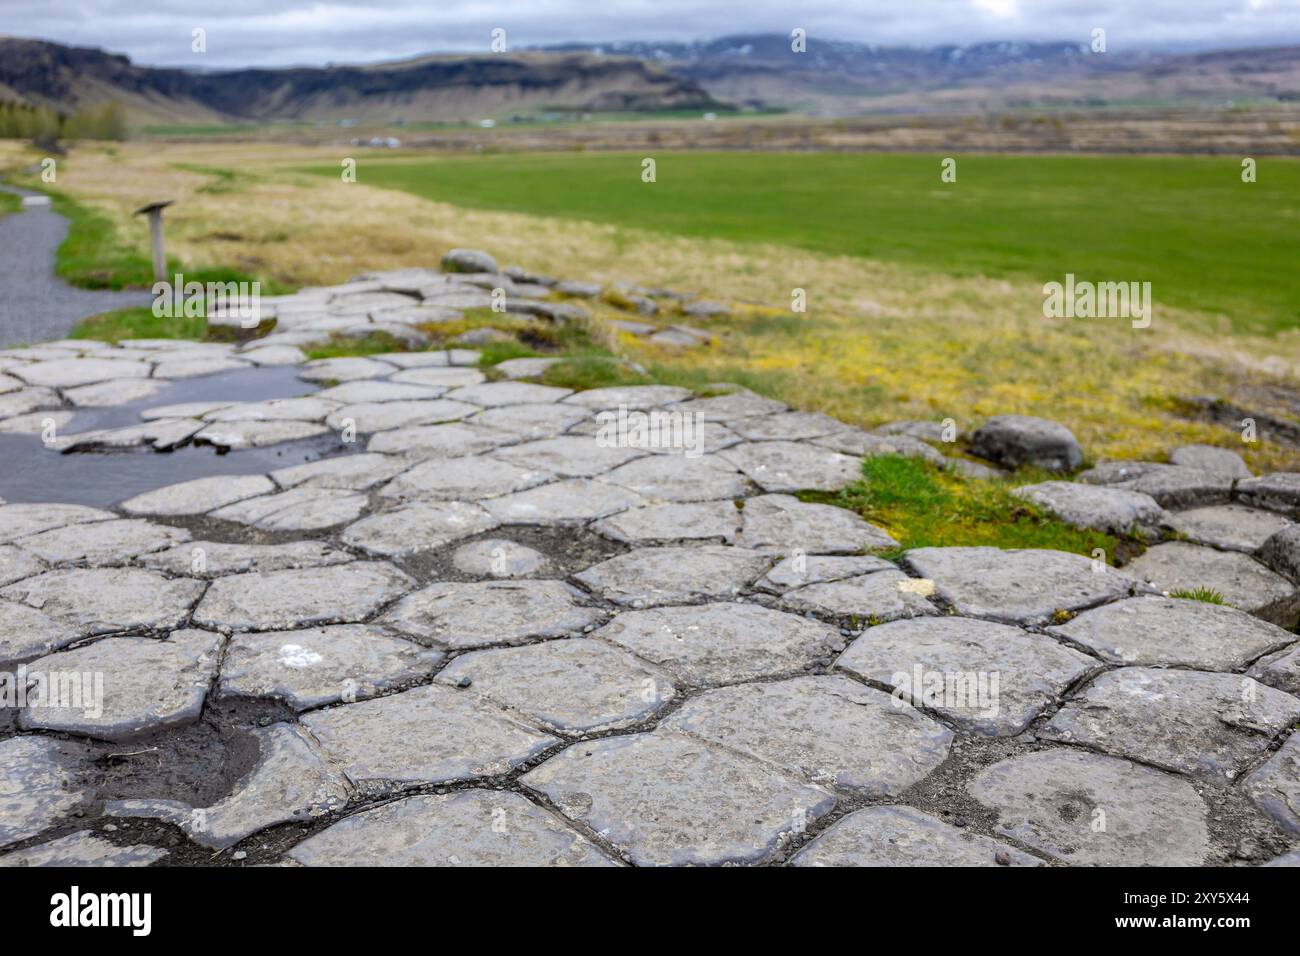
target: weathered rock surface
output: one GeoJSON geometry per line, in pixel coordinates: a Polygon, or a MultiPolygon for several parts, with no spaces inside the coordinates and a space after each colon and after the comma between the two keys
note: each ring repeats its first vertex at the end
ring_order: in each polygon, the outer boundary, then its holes
{"type": "Polygon", "coordinates": [[[897,547],[898,542],[882,529],[870,524],[854,513],[835,506],[803,502],[792,496],[771,494],[746,499],[743,514],[744,521],[740,542],[742,546],[755,550],[787,555],[797,551],[806,554],[855,554],[871,549],[897,547]]]}
{"type": "Polygon", "coordinates": [[[1005,843],[948,824],[930,815],[907,806],[876,806],[856,811],[839,820],[792,858],[791,865],[809,867],[919,866],[933,867],[1020,866],[1042,866],[1041,861],[1005,843]]]}
{"type": "Polygon", "coordinates": [[[51,571],[16,583],[0,590],[0,598],[26,604],[59,621],[82,629],[87,633],[96,634],[135,629],[165,630],[180,625],[206,586],[201,582],[183,579],[168,579],[155,572],[133,569],[74,569],[51,571]]]}
{"type": "Polygon", "coordinates": [[[1293,838],[1300,836],[1300,735],[1293,733],[1284,745],[1265,763],[1244,781],[1243,789],[1254,803],[1293,838]]]}
{"type": "Polygon", "coordinates": [[[1221,781],[1235,779],[1248,762],[1300,716],[1300,700],[1240,675],[1132,667],[1101,674],[1063,707],[1039,733],[1046,738],[1083,745],[1178,772],[1221,781]]]}
{"type": "Polygon", "coordinates": [[[1169,516],[1169,525],[1187,540],[1221,549],[1252,552],[1262,547],[1274,533],[1292,524],[1289,520],[1273,512],[1231,504],[1199,508],[1174,513],[1169,516]]]}
{"type": "Polygon", "coordinates": [[[693,698],[661,724],[661,729],[678,731],[738,751],[814,783],[853,794],[875,798],[894,796],[925,777],[946,759],[953,733],[889,694],[865,687],[843,676],[809,676],[772,683],[757,683],[711,690],[693,698]]]}
{"type": "Polygon", "coordinates": [[[1015,736],[1058,699],[1073,683],[1096,667],[1096,662],[1085,655],[1019,629],[998,623],[955,618],[935,618],[895,622],[866,630],[838,660],[836,666],[875,683],[891,687],[895,697],[939,714],[963,729],[987,736],[1015,736]]]}
{"type": "Polygon", "coordinates": [[[772,562],[766,555],[740,548],[713,546],[642,548],[597,564],[575,576],[575,580],[607,600],[626,607],[645,607],[733,597],[766,570],[772,562]]]}
{"type": "Polygon", "coordinates": [[[233,631],[284,630],[334,623],[352,623],[361,621],[415,586],[413,581],[393,566],[380,562],[354,562],[330,567],[237,574],[221,578],[213,582],[194,613],[195,622],[206,627],[233,631]]]}
{"type": "Polygon", "coordinates": [[[770,858],[785,838],[830,811],[835,800],[828,792],[806,785],[763,764],[680,734],[658,732],[583,742],[570,747],[521,777],[525,786],[546,796],[564,815],[596,831],[638,865],[717,865],[727,863],[758,863],[770,858]]]}
{"type": "Polygon", "coordinates": [[[169,855],[166,850],[146,845],[118,846],[84,831],[76,833],[0,857],[0,867],[133,867],[148,866],[169,855]]]}
{"type": "Polygon", "coordinates": [[[555,817],[514,792],[471,789],[449,794],[411,796],[350,816],[296,846],[288,856],[306,866],[405,866],[558,867],[614,865],[593,844],[555,817]]]}
{"type": "Polygon", "coordinates": [[[843,640],[834,629],[814,621],[747,603],[716,603],[699,606],[660,608],[623,612],[591,636],[608,641],[668,670],[681,684],[696,686],[728,683],[796,674],[812,666],[827,663],[843,646],[843,640]]]}
{"type": "Polygon", "coordinates": [[[598,610],[578,604],[581,593],[561,581],[505,580],[463,583],[435,583],[404,598],[383,618],[383,622],[401,633],[452,648],[470,648],[493,644],[517,643],[531,639],[557,637],[578,633],[604,616],[598,610]]]}
{"type": "Polygon", "coordinates": [[[84,797],[79,779],[89,765],[89,757],[82,744],[43,736],[17,736],[0,741],[0,847],[35,836],[78,807],[84,797]]]}
{"type": "Polygon", "coordinates": [[[1196,866],[1204,863],[1209,852],[1206,805],[1187,781],[1125,760],[1075,750],[1061,749],[1028,754],[998,762],[977,775],[968,788],[973,798],[998,813],[995,831],[1070,864],[1101,866],[1196,866]]]}
{"type": "Polygon", "coordinates": [[[1075,470],[1082,462],[1082,452],[1072,432],[1064,426],[1047,419],[1018,415],[1003,415],[990,418],[971,434],[969,449],[972,454],[1010,469],[1029,466],[1057,472],[1066,472],[1075,470]]]}
{"type": "Polygon", "coordinates": [[[1300,619],[1300,594],[1295,585],[1271,571],[1248,556],[1237,552],[1225,552],[1181,542],[1168,542],[1149,549],[1125,568],[1126,573],[1149,583],[1157,590],[1167,593],[1205,588],[1218,592],[1226,603],[1284,628],[1293,628],[1300,619]]]}
{"type": "Polygon", "coordinates": [[[1067,523],[1080,527],[1124,534],[1135,530],[1148,533],[1166,523],[1165,511],[1148,495],[1120,488],[1063,481],[1050,481],[1015,489],[1013,493],[1039,506],[1067,523]]]}

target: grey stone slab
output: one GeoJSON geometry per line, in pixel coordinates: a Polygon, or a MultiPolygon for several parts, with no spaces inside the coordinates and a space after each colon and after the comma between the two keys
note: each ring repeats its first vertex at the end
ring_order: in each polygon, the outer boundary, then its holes
{"type": "Polygon", "coordinates": [[[963,615],[988,618],[1014,624],[1046,622],[1059,611],[1078,610],[1145,590],[1135,578],[1079,555],[1044,549],[1020,549],[1006,550],[990,547],[918,548],[907,553],[904,561],[922,577],[934,581],[936,594],[963,615]]]}
{"type": "Polygon", "coordinates": [[[751,604],[737,603],[715,603],[699,606],[671,607],[623,612],[591,635],[617,645],[669,671],[680,684],[692,686],[721,684],[797,674],[811,667],[827,664],[845,645],[837,631],[819,622],[751,604]]]}
{"type": "Polygon", "coordinates": [[[70,411],[42,411],[0,420],[0,434],[19,434],[42,435],[48,433],[56,435],[67,426],[76,414],[70,411]]]}
{"type": "Polygon", "coordinates": [[[577,392],[564,399],[565,403],[578,405],[593,410],[599,410],[624,408],[641,410],[665,406],[683,401],[692,395],[688,389],[675,386],[659,385],[645,385],[598,388],[577,392]]]}
{"type": "Polygon", "coordinates": [[[83,745],[77,742],[41,736],[17,736],[0,741],[0,847],[35,836],[78,807],[83,798],[82,774],[89,769],[89,757],[83,745]]]}
{"type": "Polygon", "coordinates": [[[347,357],[317,360],[307,363],[299,373],[299,377],[308,381],[338,383],[373,378],[381,378],[392,374],[396,366],[375,359],[362,357],[347,357]]]}
{"type": "Polygon", "coordinates": [[[2,600],[0,604],[0,665],[43,655],[70,644],[87,633],[85,628],[52,618],[31,607],[11,600],[2,600]]]}
{"type": "Polygon", "coordinates": [[[569,478],[595,477],[646,454],[638,448],[612,447],[603,444],[599,438],[588,436],[560,436],[553,438],[519,444],[496,450],[493,457],[526,469],[547,472],[569,478]]]}
{"type": "Polygon", "coordinates": [[[1300,696],[1300,643],[1293,646],[1263,657],[1252,666],[1247,673],[1252,677],[1264,683],[1296,696],[1300,696]]]}
{"type": "Polygon", "coordinates": [[[894,565],[885,559],[872,556],[812,556],[796,553],[790,557],[783,559],[755,584],[755,589],[774,594],[780,594],[810,584],[842,580],[882,570],[895,569],[894,565]]]}
{"type": "Polygon", "coordinates": [[[461,501],[418,502],[388,511],[373,514],[349,526],[342,534],[343,543],[373,555],[391,556],[407,556],[440,548],[457,540],[490,530],[499,524],[498,520],[478,505],[461,501]]]}
{"type": "Polygon", "coordinates": [[[166,640],[142,637],[108,638],[76,649],[57,652],[28,664],[28,674],[77,675],[80,694],[55,691],[52,686],[42,700],[28,703],[18,717],[22,728],[59,731],[123,743],[163,729],[196,722],[219,664],[221,636],[197,630],[173,631],[166,640]]]}
{"type": "Polygon", "coordinates": [[[208,444],[222,448],[233,449],[262,447],[315,437],[330,432],[325,424],[292,420],[214,422],[205,426],[193,436],[196,443],[208,444]]]}
{"type": "Polygon", "coordinates": [[[0,867],[135,867],[148,866],[167,856],[167,850],[146,845],[119,846],[84,831],[76,833],[0,857],[0,867]]]}
{"type": "Polygon", "coordinates": [[[1300,734],[1293,733],[1290,737],[1270,759],[1244,780],[1243,789],[1256,806],[1270,817],[1292,838],[1300,837],[1300,734]]]}
{"type": "Polygon", "coordinates": [[[276,490],[275,484],[264,475],[237,475],[195,479],[167,486],[135,496],[123,502],[119,508],[131,515],[160,515],[173,516],[202,514],[247,498],[270,493],[276,490]]]}
{"type": "Polygon", "coordinates": [[[1235,488],[1237,500],[1246,505],[1276,511],[1295,519],[1300,519],[1300,473],[1293,472],[1269,473],[1256,478],[1244,479],[1238,482],[1235,488]]]}
{"type": "Polygon", "coordinates": [[[932,589],[927,583],[910,578],[894,567],[851,578],[812,584],[786,591],[781,599],[781,606],[789,610],[846,620],[858,627],[866,623],[878,624],[899,619],[936,614],[938,609],[925,598],[932,589]]]}
{"type": "Polygon", "coordinates": [[[447,500],[471,502],[521,491],[551,481],[551,474],[546,471],[512,464],[483,456],[467,456],[426,461],[416,465],[384,486],[379,492],[380,498],[399,501],[422,500],[447,500]]]}
{"type": "Polygon", "coordinates": [[[643,498],[632,491],[589,479],[570,479],[553,482],[519,492],[484,501],[482,506],[503,523],[533,525],[567,525],[582,524],[623,511],[643,502],[643,498]]]}
{"type": "Polygon", "coordinates": [[[172,574],[201,578],[211,578],[252,571],[264,572],[341,564],[353,561],[354,557],[323,542],[305,541],[274,545],[249,545],[210,541],[193,541],[167,550],[140,556],[137,562],[146,567],[172,574]]]}
{"type": "Polygon", "coordinates": [[[371,379],[365,379],[345,383],[315,393],[317,399],[335,402],[345,405],[437,399],[448,390],[448,386],[430,386],[371,379]]]}
{"type": "Polygon", "coordinates": [[[37,387],[25,389],[0,395],[0,419],[7,419],[22,415],[26,415],[44,409],[58,409],[63,403],[57,393],[51,389],[37,387]]]}
{"type": "Polygon", "coordinates": [[[1232,493],[1233,479],[1223,475],[1200,469],[1170,464],[1146,463],[1137,477],[1118,483],[1120,487],[1147,494],[1166,509],[1183,509],[1227,502],[1232,493]]]}
{"type": "Polygon", "coordinates": [[[453,553],[452,560],[453,566],[462,573],[484,577],[504,578],[527,577],[549,570],[551,561],[542,553],[536,550],[506,539],[483,539],[462,545],[453,553]]]}
{"type": "Polygon", "coordinates": [[[372,697],[432,674],[444,655],[396,637],[380,627],[353,624],[286,631],[238,634],[229,642],[219,684],[220,694],[281,699],[298,712],[329,704],[372,697]]]}
{"type": "Polygon", "coordinates": [[[0,545],[0,587],[40,573],[46,569],[44,562],[28,551],[16,546],[8,545],[0,545]]]}
{"type": "Polygon", "coordinates": [[[577,743],[521,777],[524,785],[547,796],[560,812],[594,830],[639,865],[694,865],[753,864],[768,861],[790,836],[828,812],[835,802],[831,795],[758,762],[680,734],[659,732],[577,743]]]}
{"type": "Polygon", "coordinates": [[[289,344],[267,345],[260,348],[241,350],[241,356],[257,366],[293,366],[303,364],[307,361],[307,355],[299,348],[289,344]]]}
{"type": "Polygon", "coordinates": [[[332,412],[339,408],[339,403],[322,399],[319,395],[303,397],[278,399],[256,402],[240,402],[207,411],[200,416],[206,421],[223,423],[250,422],[322,422],[332,412]]]}
{"type": "Polygon", "coordinates": [[[1082,452],[1072,432],[1064,426],[1048,419],[1019,415],[1001,415],[988,419],[971,434],[969,444],[971,454],[1010,469],[1031,466],[1057,472],[1073,471],[1082,463],[1082,452]]]}
{"type": "Polygon", "coordinates": [[[858,458],[879,458],[885,455],[900,455],[905,458],[919,458],[943,467],[949,460],[919,438],[912,438],[903,434],[878,434],[864,431],[860,428],[843,428],[838,432],[832,432],[821,437],[813,438],[813,445],[858,458]]]}
{"type": "Polygon", "coordinates": [[[939,714],[964,730],[988,736],[1015,736],[1058,699],[1072,684],[1097,666],[1095,660],[1043,637],[1000,623],[949,617],[894,622],[866,630],[840,657],[835,665],[870,681],[890,687],[895,697],[939,714]]]}
{"type": "Polygon", "coordinates": [[[1300,581],[1300,525],[1290,524],[1273,533],[1256,552],[1255,557],[1267,567],[1294,582],[1300,581]]]}
{"type": "Polygon", "coordinates": [[[289,857],[305,866],[400,866],[561,867],[614,865],[594,845],[556,817],[513,792],[471,789],[443,795],[418,795],[399,800],[348,817],[292,848],[289,857]]]}
{"type": "Polygon", "coordinates": [[[660,544],[681,541],[711,541],[728,544],[734,543],[741,521],[741,513],[732,500],[709,502],[665,503],[634,508],[600,520],[592,524],[592,530],[613,540],[635,545],[660,544]]]}
{"type": "Polygon", "coordinates": [[[187,531],[138,519],[121,519],[55,528],[20,540],[21,547],[50,564],[86,564],[92,566],[102,566],[126,563],[136,556],[164,549],[189,540],[191,536],[187,531]]]}
{"type": "Polygon", "coordinates": [[[571,394],[573,390],[517,381],[500,381],[457,388],[447,394],[447,398],[486,407],[490,407],[558,401],[571,394]]]}
{"type": "Polygon", "coordinates": [[[412,463],[400,457],[366,453],[361,453],[330,458],[276,470],[270,475],[282,488],[301,487],[347,489],[361,491],[390,480],[410,468],[412,463]]]}
{"type": "Polygon", "coordinates": [[[1083,612],[1069,622],[1047,629],[1113,664],[1179,666],[1205,670],[1239,670],[1261,655],[1281,648],[1295,640],[1295,635],[1236,609],[1193,600],[1145,596],[1122,600],[1083,612]]]}
{"type": "Polygon", "coordinates": [[[9,543],[26,536],[69,525],[108,520],[117,517],[112,512],[78,505],[45,503],[0,504],[0,543],[9,543]]]}
{"type": "Polygon", "coordinates": [[[267,827],[294,821],[307,822],[343,808],[353,793],[342,774],[328,766],[302,729],[282,722],[265,728],[254,728],[250,731],[257,740],[259,749],[256,765],[237,782],[231,795],[207,807],[197,808],[181,801],[154,799],[133,799],[107,802],[105,812],[111,816],[154,818],[170,822],[184,830],[193,842],[222,850],[267,827]]]}
{"type": "Polygon", "coordinates": [[[773,414],[788,411],[787,406],[777,401],[760,396],[748,390],[738,388],[725,394],[685,401],[672,406],[672,409],[691,413],[709,421],[727,422],[756,416],[773,414]]]}
{"type": "Polygon", "coordinates": [[[1190,541],[1222,549],[1252,552],[1263,546],[1274,533],[1290,525],[1289,519],[1270,511],[1229,504],[1195,509],[1173,513],[1169,517],[1169,524],[1179,534],[1190,541]]]}
{"type": "Polygon", "coordinates": [[[0,597],[28,605],[61,622],[81,628],[92,634],[143,628],[163,630],[179,626],[204,590],[203,582],[185,579],[169,579],[153,571],[114,568],[54,570],[0,589],[0,597]]]}
{"type": "Polygon", "coordinates": [[[191,378],[247,368],[249,363],[233,358],[197,357],[180,358],[158,362],[154,367],[153,374],[156,379],[165,379],[191,378]]]}
{"type": "Polygon", "coordinates": [[[649,718],[678,695],[670,675],[608,644],[583,638],[548,641],[527,646],[476,651],[459,656],[438,674],[437,681],[453,685],[466,684],[472,691],[520,713],[548,732],[569,736],[623,728],[649,718]]]}
{"type": "Polygon", "coordinates": [[[800,677],[778,682],[749,684],[712,690],[695,697],[661,723],[661,728],[691,735],[748,755],[810,782],[855,795],[876,798],[895,796],[926,777],[946,759],[953,736],[951,731],[890,695],[861,685],[840,675],[800,677]]]}
{"type": "Polygon", "coordinates": [[[601,480],[633,491],[650,500],[676,502],[701,501],[742,497],[749,489],[748,483],[735,466],[716,455],[689,457],[682,455],[652,455],[630,461],[602,475],[601,480]]]}
{"type": "Polygon", "coordinates": [[[1005,843],[946,823],[934,816],[906,806],[875,806],[856,811],[839,820],[792,858],[791,865],[805,867],[918,867],[1042,866],[1041,861],[1005,843]]]}
{"type": "Polygon", "coordinates": [[[457,649],[522,642],[533,639],[565,636],[577,633],[602,618],[601,611],[577,603],[582,594],[564,582],[531,580],[435,583],[404,598],[381,621],[401,633],[457,649]]]}
{"type": "Polygon", "coordinates": [[[128,378],[119,380],[112,380],[64,390],[64,397],[76,407],[110,407],[142,400],[152,396],[165,387],[166,382],[142,378],[128,378]]]}
{"type": "Polygon", "coordinates": [[[1232,450],[1201,444],[1194,444],[1173,449],[1170,454],[1170,462],[1176,465],[1201,469],[1235,479],[1251,477],[1251,473],[1241,456],[1232,450]]]}
{"type": "Polygon", "coordinates": [[[354,404],[340,408],[329,415],[325,422],[333,429],[355,433],[366,434],[397,429],[459,420],[479,411],[479,406],[446,399],[430,399],[413,401],[397,400],[354,404]]]}
{"type": "Polygon", "coordinates": [[[733,427],[747,441],[789,440],[794,441],[822,437],[842,430],[846,427],[842,422],[823,414],[796,411],[773,414],[738,420],[733,427]]]}
{"type": "Polygon", "coordinates": [[[557,358],[516,358],[497,363],[494,369],[508,379],[533,378],[542,375],[547,368],[561,360],[557,358]]]}
{"type": "Polygon", "coordinates": [[[791,492],[801,490],[836,490],[861,478],[861,465],[859,459],[810,444],[783,441],[745,443],[724,449],[717,453],[735,465],[766,492],[791,492]]]}
{"type": "Polygon", "coordinates": [[[140,412],[140,419],[147,421],[174,418],[196,418],[203,419],[205,415],[221,409],[230,407],[238,403],[228,400],[220,401],[200,401],[179,403],[145,409],[140,412]]]}
{"type": "Polygon", "coordinates": [[[1061,708],[1040,732],[1043,737],[1084,746],[1206,779],[1232,780],[1284,730],[1300,717],[1300,700],[1241,675],[1131,667],[1101,674],[1061,708]]]}
{"type": "Polygon", "coordinates": [[[374,434],[368,441],[367,451],[403,455],[413,458],[448,458],[480,454],[516,441],[517,437],[510,434],[479,426],[458,422],[399,429],[374,434]]]}
{"type": "Polygon", "coordinates": [[[1148,533],[1166,524],[1167,515],[1157,502],[1148,495],[1122,488],[1065,481],[1049,481],[1014,489],[1013,494],[1031,502],[1071,525],[1119,534],[1148,533]]]}
{"type": "Polygon", "coordinates": [[[1067,748],[1027,754],[998,762],[978,774],[968,787],[973,798],[998,813],[995,831],[1069,864],[1099,866],[1196,866],[1204,863],[1210,850],[1206,806],[1194,788],[1185,780],[1123,760],[1067,748]]]}
{"type": "Polygon", "coordinates": [[[806,554],[857,554],[865,550],[896,547],[899,543],[882,529],[867,522],[853,512],[835,506],[803,502],[792,496],[772,494],[750,498],[745,501],[740,544],[751,549],[788,555],[797,551],[806,554]]]}
{"type": "Polygon", "coordinates": [[[209,513],[211,518],[247,525],[264,531],[277,532],[312,531],[333,527],[356,520],[368,506],[368,499],[364,494],[344,489],[299,486],[283,492],[242,500],[209,513]]]}
{"type": "Polygon", "coordinates": [[[487,409],[469,418],[468,423],[482,426],[509,433],[524,441],[533,441],[554,437],[563,433],[576,424],[588,420],[590,413],[587,409],[562,403],[531,403],[503,406],[487,409]]]}
{"type": "Polygon", "coordinates": [[[202,430],[203,423],[195,419],[161,419],[125,427],[90,431],[57,437],[52,441],[46,443],[49,448],[65,452],[108,452],[144,448],[160,452],[171,450],[188,441],[202,430]]]}
{"type": "Polygon", "coordinates": [[[445,353],[438,353],[417,353],[407,356],[392,356],[392,362],[402,366],[403,370],[393,375],[389,381],[396,383],[440,388],[446,390],[476,385],[485,382],[484,373],[472,368],[450,367],[445,353]],[[441,363],[424,365],[408,361],[418,356],[437,356],[442,358],[441,363]],[[404,363],[403,358],[409,360],[404,363]]]}
{"type": "Polygon", "coordinates": [[[733,597],[768,569],[772,561],[768,556],[741,548],[707,546],[641,548],[594,565],[575,576],[575,580],[606,599],[626,607],[643,607],[733,597]]]}
{"type": "Polygon", "coordinates": [[[284,630],[335,623],[354,623],[364,620],[414,586],[414,582],[393,566],[383,562],[354,562],[329,567],[237,574],[220,578],[213,582],[194,613],[194,621],[204,626],[235,631],[264,630],[284,630]]]}
{"type": "Polygon", "coordinates": [[[1125,568],[1126,573],[1149,583],[1158,590],[1166,593],[1207,588],[1218,592],[1228,604],[1282,627],[1293,628],[1300,619],[1300,593],[1293,584],[1246,555],[1235,552],[1225,552],[1181,542],[1168,542],[1149,549],[1125,568]]]}
{"type": "Polygon", "coordinates": [[[148,363],[104,358],[63,358],[12,368],[7,373],[35,386],[62,389],[108,381],[116,381],[129,378],[149,378],[153,370],[148,363]]]}
{"type": "Polygon", "coordinates": [[[1259,865],[1267,867],[1287,867],[1300,866],[1300,850],[1295,850],[1282,854],[1265,863],[1259,865]]]}
{"type": "Polygon", "coordinates": [[[435,684],[392,695],[305,714],[302,720],[330,761],[343,768],[349,779],[357,785],[399,784],[404,785],[441,784],[500,776],[559,742],[556,738],[507,713],[501,707],[463,689],[435,684]]]}

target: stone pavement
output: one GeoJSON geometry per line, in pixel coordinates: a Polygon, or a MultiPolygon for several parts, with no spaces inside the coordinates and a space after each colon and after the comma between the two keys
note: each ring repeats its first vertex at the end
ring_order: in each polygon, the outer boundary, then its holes
{"type": "MultiPolygon", "coordinates": [[[[301,378],[329,386],[301,399],[215,401],[146,411],[139,425],[56,438],[49,452],[141,448],[206,442],[230,449],[355,432],[357,452],[253,475],[208,477],[142,493],[110,509],[0,501],[0,671],[46,692],[0,712],[0,864],[547,865],[1206,865],[1295,861],[1300,833],[1300,645],[1297,641],[1300,475],[1250,476],[1230,452],[1182,449],[1175,463],[1113,463],[1020,492],[1071,522],[1147,535],[1153,546],[1122,569],[1072,553],[957,547],[899,551],[889,534],[845,510],[801,501],[793,491],[836,488],[856,477],[861,456],[902,452],[949,463],[928,423],[898,423],[869,433],[732,387],[703,398],[665,385],[571,391],[538,384],[531,359],[479,369],[476,353],[449,349],[301,363],[301,378]],[[700,453],[608,433],[604,411],[662,412],[678,428],[700,425],[700,453]],[[1167,596],[1196,588],[1216,589],[1232,607],[1167,596]]],[[[157,379],[257,361],[262,350],[299,365],[295,342],[241,347],[138,340],[120,348],[65,341],[0,355],[0,428],[38,428],[82,399],[133,401],[157,379]]],[[[1001,419],[970,438],[994,466],[1079,464],[1067,430],[1035,419],[1001,419]]],[[[321,300],[390,294],[383,275],[321,300]]]]}

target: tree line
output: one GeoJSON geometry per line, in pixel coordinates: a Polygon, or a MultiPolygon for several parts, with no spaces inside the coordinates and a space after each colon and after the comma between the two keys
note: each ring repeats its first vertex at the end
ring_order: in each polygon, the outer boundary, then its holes
{"type": "Polygon", "coordinates": [[[69,139],[126,140],[127,128],[125,112],[120,102],[112,102],[99,106],[89,107],[67,113],[44,106],[7,102],[0,102],[0,138],[13,139],[29,139],[48,142],[69,139]]]}

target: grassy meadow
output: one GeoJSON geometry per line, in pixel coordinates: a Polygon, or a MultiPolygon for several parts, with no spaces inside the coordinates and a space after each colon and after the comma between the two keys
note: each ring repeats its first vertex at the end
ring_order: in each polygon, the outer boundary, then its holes
{"type": "MultiPolygon", "coordinates": [[[[434,265],[451,246],[487,248],[501,261],[564,277],[678,288],[733,304],[730,317],[690,321],[718,334],[712,347],[677,353],[611,331],[599,320],[627,315],[610,303],[596,303],[592,334],[544,345],[578,357],[553,376],[593,383],[630,376],[607,356],[632,358],[654,379],[699,386],[730,379],[801,407],[867,426],[901,418],[954,419],[964,428],[997,413],[1037,413],[1072,427],[1090,459],[1162,457],[1174,446],[1196,441],[1235,447],[1257,468],[1296,468],[1293,450],[1263,442],[1243,446],[1237,433],[1188,416],[1182,398],[1212,393],[1292,419],[1300,405],[1300,338],[1295,271],[1300,162],[1263,159],[1256,184],[1242,184],[1237,159],[959,156],[957,183],[940,183],[938,155],[790,154],[663,154],[654,185],[640,182],[640,157],[629,154],[428,155],[356,148],[176,142],[77,146],[60,163],[57,190],[83,219],[59,266],[72,281],[112,282],[95,271],[120,259],[122,274],[147,261],[147,227],[130,213],[148,200],[175,199],[167,214],[168,255],[187,272],[260,278],[266,291],[342,281],[367,270],[434,265]],[[1069,271],[1082,278],[1152,281],[1156,315],[1150,329],[1133,329],[1125,319],[1044,319],[1042,284],[1069,271]],[[345,156],[357,161],[357,182],[344,182],[337,173],[345,156]],[[807,289],[807,312],[791,311],[791,289],[807,289]]],[[[16,184],[41,186],[22,172],[34,155],[13,144],[0,144],[0,167],[16,184]]],[[[101,323],[93,335],[118,335],[124,323],[101,323]]],[[[328,354],[386,343],[337,343],[328,354]]],[[[467,316],[466,324],[500,324],[499,317],[467,316]]]]}

